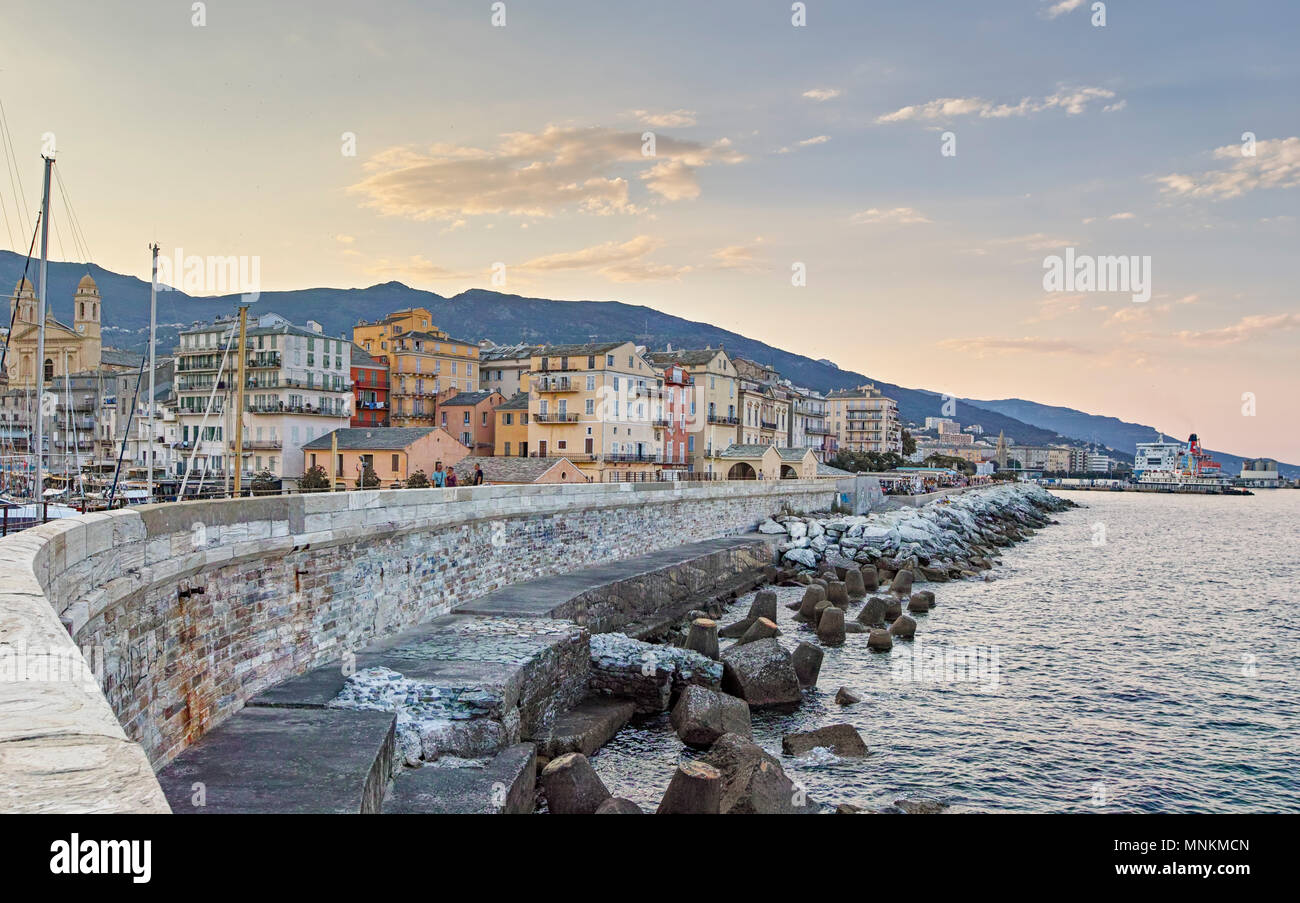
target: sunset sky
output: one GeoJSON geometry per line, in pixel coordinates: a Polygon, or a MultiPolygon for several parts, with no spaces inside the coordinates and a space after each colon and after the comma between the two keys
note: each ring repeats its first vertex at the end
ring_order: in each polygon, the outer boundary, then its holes
{"type": "MultiPolygon", "coordinates": [[[[447,295],[474,287],[559,299],[620,300],[715,324],[888,381],[976,399],[1017,396],[1148,423],[1227,451],[1300,462],[1298,263],[1300,259],[1300,6],[1292,2],[1109,2],[1100,28],[1089,0],[890,3],[806,0],[806,26],[795,28],[787,0],[634,3],[505,0],[505,27],[494,26],[491,0],[266,3],[208,0],[202,27],[190,2],[5,1],[0,87],[27,205],[0,174],[7,247],[26,252],[26,226],[39,200],[40,151],[47,132],[95,263],[148,278],[148,241],[196,255],[260,255],[263,290],[401,282],[447,295]],[[1127,292],[1045,292],[1043,259],[1072,246],[1077,254],[1151,257],[1152,299],[1136,304],[1127,292]],[[506,285],[491,285],[493,264],[505,263],[506,285]],[[806,267],[806,286],[790,284],[794,264],[806,267]],[[955,156],[940,153],[945,131],[955,135],[955,156]],[[1256,415],[1243,416],[1243,393],[1253,393],[1256,415]],[[1254,156],[1243,155],[1245,132],[1255,135],[1254,156]],[[654,132],[654,156],[643,153],[645,131],[654,132]]],[[[66,226],[52,256],[77,258],[66,226]]]]}

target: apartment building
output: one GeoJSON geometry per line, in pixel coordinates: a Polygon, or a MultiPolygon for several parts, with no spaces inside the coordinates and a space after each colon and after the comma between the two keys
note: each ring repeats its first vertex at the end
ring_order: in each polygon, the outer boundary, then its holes
{"type": "Polygon", "coordinates": [[[499,345],[486,340],[479,343],[479,388],[485,390],[497,390],[508,400],[519,392],[528,390],[528,374],[533,355],[539,352],[542,346],[529,344],[499,345]]]}
{"type": "Polygon", "coordinates": [[[827,400],[822,394],[814,390],[786,384],[790,397],[790,426],[789,447],[812,449],[819,460],[823,461],[835,454],[835,437],[827,422],[828,418],[827,400]]]}
{"type": "MultiPolygon", "coordinates": [[[[303,444],[349,423],[352,413],[351,342],[323,335],[319,325],[310,320],[306,328],[297,326],[278,314],[266,313],[248,322],[243,352],[246,380],[243,419],[243,474],[265,471],[293,486],[304,471],[303,444]]],[[[177,415],[180,429],[181,473],[194,469],[219,479],[233,475],[235,386],[238,322],[231,318],[182,330],[175,350],[177,415]]]]}
{"type": "Polygon", "coordinates": [[[689,469],[696,472],[725,473],[731,464],[720,459],[720,453],[735,441],[740,423],[737,371],[725,349],[670,350],[649,353],[647,357],[655,366],[663,367],[676,362],[693,378],[694,386],[685,413],[687,420],[687,454],[690,459],[689,469]]]}
{"type": "Polygon", "coordinates": [[[387,357],[374,357],[353,342],[351,350],[351,369],[354,397],[353,414],[351,422],[352,427],[383,427],[389,425],[389,373],[387,357]]]}
{"type": "Polygon", "coordinates": [[[500,457],[528,457],[529,452],[528,441],[529,409],[530,401],[528,392],[520,391],[495,408],[496,427],[494,437],[494,455],[500,457]]]}
{"type": "Polygon", "coordinates": [[[506,401],[500,392],[493,390],[465,391],[448,390],[438,396],[438,425],[460,441],[475,455],[492,455],[495,450],[495,435],[496,423],[494,409],[506,401]]]}
{"type": "Polygon", "coordinates": [[[656,470],[661,460],[664,423],[660,377],[639,348],[630,341],[545,346],[533,356],[531,364],[528,439],[529,456],[564,456],[598,481],[613,481],[656,470]]]}
{"type": "Polygon", "coordinates": [[[386,358],[389,366],[390,423],[394,426],[433,426],[437,424],[436,397],[445,390],[474,391],[479,385],[478,359],[480,350],[476,342],[452,337],[432,324],[432,314],[425,308],[412,308],[395,312],[374,324],[363,321],[353,328],[353,341],[372,356],[386,358]]]}
{"type": "Polygon", "coordinates": [[[470,451],[442,428],[420,428],[339,428],[315,439],[305,445],[306,467],[321,466],[329,474],[333,454],[332,471],[335,484],[340,488],[356,488],[366,467],[374,471],[382,487],[403,486],[413,472],[422,471],[430,477],[438,467],[456,466],[470,451]]]}
{"type": "Polygon", "coordinates": [[[853,389],[832,391],[827,397],[831,428],[835,431],[835,440],[840,450],[880,453],[902,453],[902,431],[895,400],[886,397],[873,385],[867,384],[853,389]]]}
{"type": "Polygon", "coordinates": [[[695,382],[693,377],[679,362],[671,362],[659,368],[663,389],[663,420],[656,424],[662,428],[663,451],[662,462],[665,470],[688,471],[692,469],[693,434],[691,428],[693,421],[691,415],[695,403],[694,394],[695,382]]]}

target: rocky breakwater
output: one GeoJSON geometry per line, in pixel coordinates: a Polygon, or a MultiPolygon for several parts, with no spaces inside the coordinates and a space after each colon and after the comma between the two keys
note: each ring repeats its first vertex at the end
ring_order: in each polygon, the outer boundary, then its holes
{"type": "MultiPolygon", "coordinates": [[[[824,563],[835,569],[842,581],[850,569],[863,570],[864,564],[876,567],[875,583],[891,580],[901,571],[911,571],[913,580],[938,582],[976,576],[992,567],[999,549],[1028,538],[1036,530],[1051,523],[1050,514],[1075,506],[1034,484],[1009,484],[948,497],[918,508],[907,508],[861,516],[778,516],[759,525],[760,533],[787,535],[777,548],[785,567],[817,572],[824,563]]],[[[866,591],[874,589],[871,573],[863,573],[866,591]]]]}

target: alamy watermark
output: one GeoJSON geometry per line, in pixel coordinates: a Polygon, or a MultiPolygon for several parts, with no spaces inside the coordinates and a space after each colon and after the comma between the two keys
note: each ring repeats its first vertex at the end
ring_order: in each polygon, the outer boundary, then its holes
{"type": "Polygon", "coordinates": [[[1000,682],[1000,648],[996,646],[942,646],[916,639],[910,647],[895,647],[890,663],[892,679],[899,682],[938,683],[971,682],[981,684],[984,692],[997,692],[1000,682]]]}
{"type": "Polygon", "coordinates": [[[1044,258],[1043,288],[1049,292],[1130,292],[1133,302],[1144,303],[1150,300],[1152,292],[1152,265],[1150,256],[1105,256],[1077,255],[1073,247],[1067,247],[1064,255],[1050,255],[1044,258]]]}
{"type": "Polygon", "coordinates": [[[216,256],[186,255],[179,246],[171,257],[159,255],[154,280],[157,291],[180,290],[191,295],[217,295],[240,294],[245,302],[255,302],[260,295],[260,255],[216,256]]]}

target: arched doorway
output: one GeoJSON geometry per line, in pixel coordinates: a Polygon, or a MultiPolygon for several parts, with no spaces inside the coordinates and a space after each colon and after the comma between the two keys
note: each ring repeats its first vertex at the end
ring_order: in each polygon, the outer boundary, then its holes
{"type": "Polygon", "coordinates": [[[757,477],[755,470],[751,465],[745,462],[738,462],[729,468],[727,479],[732,480],[755,480],[757,477]]]}
{"type": "Polygon", "coordinates": [[[798,473],[793,466],[786,464],[781,464],[780,479],[798,479],[798,473]]]}

